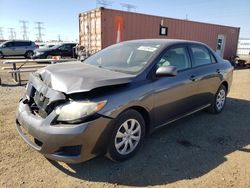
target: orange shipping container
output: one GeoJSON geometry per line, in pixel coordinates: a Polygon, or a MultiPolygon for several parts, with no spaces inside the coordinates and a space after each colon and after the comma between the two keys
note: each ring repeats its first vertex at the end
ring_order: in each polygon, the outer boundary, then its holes
{"type": "Polygon", "coordinates": [[[232,27],[213,24],[197,22],[193,21],[176,19],[165,17],[156,16],[137,13],[103,8],[99,8],[79,14],[79,39],[80,45],[84,45],[91,54],[115,43],[128,40],[150,38],[163,38],[193,40],[205,43],[223,57],[227,59],[236,54],[240,28],[236,27],[232,27]]]}

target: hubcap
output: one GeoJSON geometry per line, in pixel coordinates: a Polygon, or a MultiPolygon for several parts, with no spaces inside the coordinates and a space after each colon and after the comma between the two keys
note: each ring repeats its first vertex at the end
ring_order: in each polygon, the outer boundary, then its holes
{"type": "Polygon", "coordinates": [[[118,153],[122,154],[120,155],[125,155],[131,153],[135,149],[139,142],[141,137],[141,126],[137,120],[133,119],[129,119],[123,123],[119,128],[116,135],[115,140],[115,147],[118,153]]]}
{"type": "Polygon", "coordinates": [[[27,55],[28,58],[30,58],[34,55],[33,54],[32,52],[28,52],[27,55]]]}
{"type": "Polygon", "coordinates": [[[225,99],[226,95],[225,90],[221,89],[218,94],[216,100],[216,106],[219,111],[222,109],[225,103],[225,99]]]}

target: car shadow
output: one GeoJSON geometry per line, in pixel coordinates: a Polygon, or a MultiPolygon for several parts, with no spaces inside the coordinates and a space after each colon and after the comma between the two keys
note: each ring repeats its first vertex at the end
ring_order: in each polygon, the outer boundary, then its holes
{"type": "Polygon", "coordinates": [[[144,146],[134,157],[127,161],[120,163],[116,163],[109,160],[104,157],[99,157],[83,163],[77,164],[67,164],[51,161],[52,164],[66,174],[84,180],[98,182],[106,182],[120,185],[137,186],[163,185],[181,180],[197,178],[207,173],[227,161],[226,156],[235,151],[246,152],[250,153],[250,148],[243,148],[250,144],[250,128],[249,124],[250,120],[250,101],[232,98],[228,98],[226,106],[223,112],[218,115],[212,115],[205,112],[200,112],[178,121],[153,133],[150,137],[146,139],[144,146]]]}

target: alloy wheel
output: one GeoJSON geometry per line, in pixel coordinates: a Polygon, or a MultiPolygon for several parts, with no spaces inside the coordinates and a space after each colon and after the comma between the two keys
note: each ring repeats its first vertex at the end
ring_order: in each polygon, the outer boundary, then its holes
{"type": "Polygon", "coordinates": [[[122,155],[125,155],[130,153],[133,152],[136,147],[140,141],[141,137],[141,126],[139,122],[135,119],[128,119],[120,126],[116,134],[115,139],[115,147],[118,153],[122,155]]]}
{"type": "Polygon", "coordinates": [[[226,94],[225,90],[221,89],[218,93],[216,99],[216,106],[219,111],[222,109],[225,103],[226,94]]]}

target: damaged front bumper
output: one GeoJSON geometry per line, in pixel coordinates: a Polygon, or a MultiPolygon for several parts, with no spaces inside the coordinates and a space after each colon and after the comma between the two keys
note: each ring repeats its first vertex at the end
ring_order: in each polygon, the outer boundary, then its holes
{"type": "Polygon", "coordinates": [[[18,132],[23,139],[34,149],[38,151],[44,155],[48,158],[54,160],[62,161],[68,163],[77,163],[88,160],[104,152],[105,152],[107,141],[108,143],[109,125],[112,119],[100,116],[96,119],[91,121],[78,124],[57,124],[53,123],[54,118],[55,120],[56,114],[53,110],[45,119],[37,115],[33,114],[28,104],[27,105],[25,101],[28,99],[22,99],[19,104],[16,114],[16,127],[18,132]]]}

